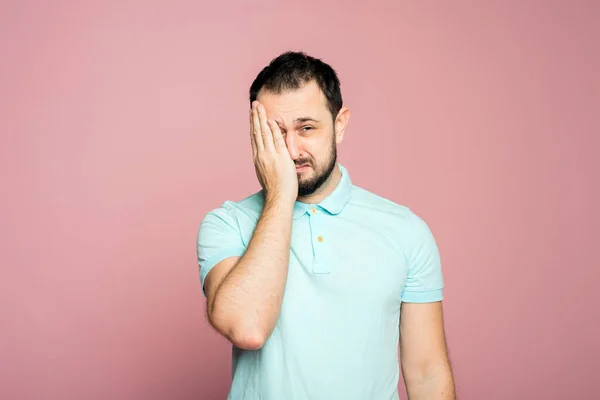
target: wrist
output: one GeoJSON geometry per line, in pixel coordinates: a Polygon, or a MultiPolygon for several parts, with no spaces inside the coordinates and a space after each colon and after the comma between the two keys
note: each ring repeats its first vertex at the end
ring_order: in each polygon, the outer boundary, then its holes
{"type": "Polygon", "coordinates": [[[274,208],[280,211],[293,210],[294,205],[296,198],[286,197],[276,194],[265,194],[265,208],[274,208]]]}

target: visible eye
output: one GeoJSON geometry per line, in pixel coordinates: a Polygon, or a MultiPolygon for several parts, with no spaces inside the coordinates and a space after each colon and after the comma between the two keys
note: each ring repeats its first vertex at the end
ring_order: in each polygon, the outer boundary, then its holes
{"type": "Polygon", "coordinates": [[[311,126],[305,126],[301,128],[302,130],[306,132],[307,131],[311,131],[309,130],[315,129],[311,126]]]}

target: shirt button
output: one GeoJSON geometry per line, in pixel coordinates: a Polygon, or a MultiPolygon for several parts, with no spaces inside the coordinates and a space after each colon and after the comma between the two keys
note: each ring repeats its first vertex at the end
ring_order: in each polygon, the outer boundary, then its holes
{"type": "Polygon", "coordinates": [[[319,241],[317,242],[323,242],[324,238],[322,236],[318,236],[317,240],[319,241]]]}
{"type": "Polygon", "coordinates": [[[314,215],[316,213],[316,209],[312,208],[311,211],[314,215]]]}

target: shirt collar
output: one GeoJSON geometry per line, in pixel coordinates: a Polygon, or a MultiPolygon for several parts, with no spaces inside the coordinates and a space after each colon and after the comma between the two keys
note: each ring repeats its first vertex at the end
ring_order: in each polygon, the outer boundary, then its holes
{"type": "MultiPolygon", "coordinates": [[[[352,185],[349,174],[345,167],[338,163],[341,174],[341,179],[334,191],[317,205],[333,215],[339,214],[350,199],[352,185]]],[[[293,218],[296,219],[304,215],[312,204],[296,201],[294,207],[293,218]]]]}

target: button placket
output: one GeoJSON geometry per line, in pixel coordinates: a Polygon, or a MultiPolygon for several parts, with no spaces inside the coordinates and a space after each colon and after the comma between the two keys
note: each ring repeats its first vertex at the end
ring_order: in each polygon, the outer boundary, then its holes
{"type": "Polygon", "coordinates": [[[325,246],[325,239],[323,229],[321,228],[321,224],[323,216],[315,207],[311,207],[309,220],[311,231],[311,240],[313,251],[313,260],[312,271],[316,274],[325,274],[329,273],[329,269],[323,256],[324,252],[323,246],[325,246]]]}

